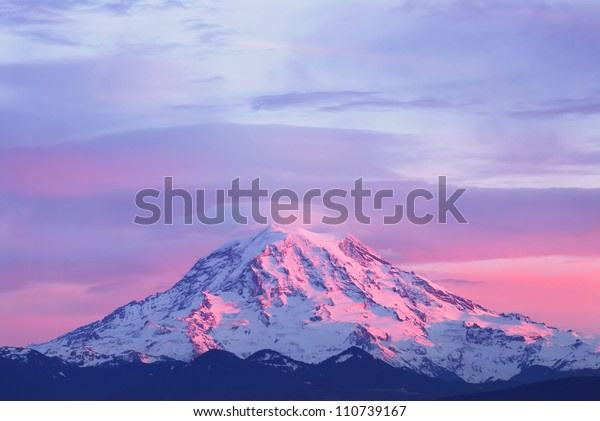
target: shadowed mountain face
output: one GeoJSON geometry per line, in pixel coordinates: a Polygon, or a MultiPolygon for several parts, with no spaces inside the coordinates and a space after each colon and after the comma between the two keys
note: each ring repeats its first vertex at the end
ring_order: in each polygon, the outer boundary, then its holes
{"type": "Polygon", "coordinates": [[[46,355],[85,367],[125,361],[153,362],[190,361],[212,349],[225,350],[263,367],[291,372],[307,363],[317,363],[353,347],[361,349],[379,360],[404,371],[447,380],[460,379],[474,383],[509,379],[531,366],[547,367],[564,372],[600,368],[598,341],[585,339],[570,331],[561,331],[518,314],[499,314],[461,297],[413,273],[396,268],[354,237],[337,238],[300,229],[288,230],[270,226],[252,236],[228,244],[199,260],[183,278],[167,291],[121,307],[101,320],[75,330],[50,342],[29,347],[46,355]],[[282,355],[267,366],[271,353],[282,355]]]}
{"type": "Polygon", "coordinates": [[[304,364],[272,350],[261,350],[243,360],[228,351],[210,350],[188,363],[173,360],[150,363],[112,360],[103,364],[85,367],[67,363],[57,358],[51,358],[31,349],[0,348],[0,400],[429,400],[433,399],[488,400],[501,399],[524,400],[600,400],[600,371],[591,370],[566,373],[542,367],[531,367],[509,381],[499,381],[476,384],[466,382],[451,373],[435,378],[401,367],[393,367],[357,347],[352,347],[317,364],[304,364]]]}

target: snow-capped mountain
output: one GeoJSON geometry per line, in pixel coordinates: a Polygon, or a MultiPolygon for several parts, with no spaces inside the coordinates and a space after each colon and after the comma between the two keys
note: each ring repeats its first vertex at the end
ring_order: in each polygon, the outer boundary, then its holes
{"type": "Polygon", "coordinates": [[[119,308],[101,320],[75,330],[47,343],[30,346],[35,350],[79,365],[94,365],[133,355],[144,361],[168,358],[189,361],[210,349],[224,349],[245,358],[261,350],[271,350],[289,357],[283,364],[296,364],[294,360],[310,363],[320,362],[353,346],[358,347],[394,366],[407,368],[432,376],[439,376],[449,371],[470,382],[510,378],[528,366],[541,365],[564,371],[600,367],[599,340],[583,338],[571,331],[561,331],[518,314],[500,314],[485,308],[413,273],[396,268],[354,237],[337,238],[304,230],[269,227],[254,235],[228,244],[199,260],[187,274],[169,290],[119,308]]]}

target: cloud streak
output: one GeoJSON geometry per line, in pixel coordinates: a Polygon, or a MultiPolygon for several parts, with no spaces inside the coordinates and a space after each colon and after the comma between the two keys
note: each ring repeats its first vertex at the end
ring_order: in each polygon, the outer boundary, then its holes
{"type": "Polygon", "coordinates": [[[600,99],[592,97],[592,98],[573,99],[567,98],[555,99],[541,103],[534,107],[527,109],[527,108],[515,111],[511,113],[512,116],[520,118],[547,119],[566,116],[590,116],[600,114],[600,99]]]}
{"type": "Polygon", "coordinates": [[[408,100],[398,100],[382,97],[376,92],[336,91],[323,91],[321,92],[292,92],[275,95],[266,95],[255,98],[252,102],[252,108],[255,110],[271,110],[295,107],[306,107],[315,108],[322,111],[343,111],[355,109],[368,110],[403,108],[431,109],[440,108],[450,108],[458,105],[445,100],[437,98],[424,98],[408,100]]]}

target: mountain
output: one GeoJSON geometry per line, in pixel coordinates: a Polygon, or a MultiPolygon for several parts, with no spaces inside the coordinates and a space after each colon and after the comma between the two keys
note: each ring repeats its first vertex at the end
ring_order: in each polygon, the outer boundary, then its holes
{"type": "Polygon", "coordinates": [[[83,366],[105,364],[129,358],[144,362],[176,360],[188,362],[212,349],[226,350],[241,358],[274,360],[273,364],[299,366],[300,362],[315,364],[355,346],[392,366],[433,377],[448,379],[454,376],[472,383],[509,379],[528,367],[543,366],[560,371],[600,369],[599,339],[587,339],[571,331],[562,331],[515,313],[495,313],[422,277],[395,267],[353,236],[338,238],[305,230],[268,227],[254,235],[229,243],[198,261],[186,275],[169,290],[120,307],[103,319],[77,329],[47,343],[29,346],[45,355],[83,366]],[[254,353],[265,350],[261,356],[254,353]]]}
{"type": "MultiPolygon", "coordinates": [[[[79,366],[66,363],[57,358],[51,358],[32,350],[0,348],[0,369],[3,374],[0,384],[0,400],[199,400],[297,400],[350,399],[371,400],[408,398],[419,399],[454,396],[458,393],[475,393],[481,390],[475,385],[459,381],[455,382],[441,380],[400,368],[395,368],[356,348],[347,351],[319,364],[314,365],[298,363],[291,367],[276,362],[289,358],[270,350],[260,351],[257,355],[242,359],[227,351],[209,350],[188,363],[173,361],[160,361],[150,364],[138,362],[122,362],[109,365],[79,366]],[[357,357],[357,351],[363,354],[357,357]]],[[[483,388],[488,391],[494,388],[483,388]]]]}
{"type": "Polygon", "coordinates": [[[188,363],[172,360],[160,360],[152,362],[116,360],[108,364],[81,366],[67,363],[55,357],[47,357],[33,349],[0,347],[0,400],[227,400],[440,400],[493,400],[497,399],[524,400],[600,400],[600,372],[588,370],[576,372],[559,372],[542,367],[531,367],[509,381],[497,381],[482,383],[467,383],[454,375],[447,378],[435,378],[401,367],[394,367],[356,347],[352,347],[317,364],[294,362],[290,365],[290,358],[271,350],[261,350],[244,360],[229,352],[215,349],[207,351],[188,363]]]}
{"type": "Polygon", "coordinates": [[[58,391],[65,382],[68,374],[73,367],[59,358],[50,358],[32,349],[11,347],[0,347],[0,370],[2,374],[0,382],[0,400],[26,399],[30,400],[51,399],[59,399],[58,391]]]}

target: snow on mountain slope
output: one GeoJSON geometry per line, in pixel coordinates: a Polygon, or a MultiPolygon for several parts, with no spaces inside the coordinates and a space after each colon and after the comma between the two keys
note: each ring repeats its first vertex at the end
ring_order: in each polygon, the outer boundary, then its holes
{"type": "Polygon", "coordinates": [[[294,360],[273,350],[263,349],[247,357],[246,360],[254,362],[263,365],[277,368],[286,371],[294,371],[308,364],[294,360]]]}
{"type": "Polygon", "coordinates": [[[80,365],[93,365],[132,351],[144,356],[158,358],[167,357],[187,361],[210,349],[220,348],[244,357],[267,348],[299,361],[316,363],[355,345],[395,366],[401,366],[434,376],[444,368],[473,383],[494,379],[508,379],[529,365],[542,365],[564,370],[600,367],[600,357],[597,340],[588,341],[571,331],[561,331],[518,314],[499,314],[484,308],[410,272],[400,270],[378,256],[374,251],[350,235],[341,239],[300,229],[286,230],[276,227],[268,227],[257,234],[228,244],[199,260],[187,274],[168,291],[123,306],[101,320],[75,330],[50,342],[30,347],[51,356],[57,356],[80,365]]]}
{"type": "Polygon", "coordinates": [[[19,347],[0,347],[0,359],[3,359],[20,362],[25,362],[38,352],[31,349],[19,347]]]}

